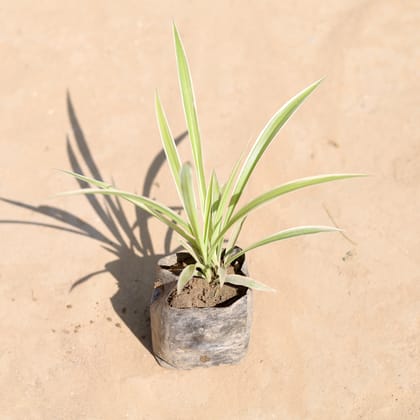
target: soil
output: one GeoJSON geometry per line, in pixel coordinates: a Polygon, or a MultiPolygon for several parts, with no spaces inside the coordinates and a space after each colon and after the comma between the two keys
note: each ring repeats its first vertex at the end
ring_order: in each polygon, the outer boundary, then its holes
{"type": "MultiPolygon", "coordinates": [[[[177,294],[176,289],[169,294],[168,301],[171,307],[180,308],[204,308],[228,306],[238,299],[246,294],[247,288],[228,284],[224,284],[221,289],[217,282],[208,283],[205,279],[195,277],[186,284],[180,294],[177,294]]],[[[165,267],[173,273],[179,275],[186,266],[195,262],[195,261],[188,252],[179,252],[177,255],[177,263],[170,267],[165,267]]],[[[227,269],[228,274],[243,274],[241,270],[245,259],[246,258],[242,257],[238,261],[234,261],[232,266],[227,269]]]]}
{"type": "Polygon", "coordinates": [[[169,294],[168,302],[172,307],[181,309],[184,308],[198,308],[219,307],[228,306],[246,294],[247,288],[235,286],[228,284],[224,284],[222,288],[216,283],[208,283],[205,279],[194,277],[183,289],[180,294],[177,294],[176,289],[169,294]]]}

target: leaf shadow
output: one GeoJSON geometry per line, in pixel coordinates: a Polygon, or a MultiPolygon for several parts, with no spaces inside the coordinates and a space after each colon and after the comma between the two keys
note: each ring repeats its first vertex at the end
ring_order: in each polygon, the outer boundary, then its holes
{"type": "MultiPolygon", "coordinates": [[[[99,242],[101,246],[113,255],[114,259],[106,263],[104,268],[87,274],[73,282],[68,292],[70,292],[99,274],[108,272],[117,280],[118,290],[111,298],[111,304],[120,318],[145,347],[151,352],[151,343],[149,309],[149,303],[155,278],[156,262],[163,256],[180,250],[171,248],[173,230],[167,229],[165,236],[163,253],[155,253],[148,221],[153,217],[139,208],[135,208],[135,220],[129,220],[118,198],[107,196],[99,198],[93,195],[84,195],[103,225],[102,230],[78,217],[77,215],[57,207],[45,205],[35,205],[8,198],[0,197],[0,201],[10,205],[16,206],[47,217],[48,222],[40,222],[6,219],[0,220],[0,224],[30,225],[63,231],[91,238],[99,242]]],[[[71,129],[71,136],[66,135],[67,154],[72,171],[104,181],[101,172],[95,161],[79,121],[69,92],[67,92],[66,103],[71,129]]],[[[165,162],[166,158],[163,149],[154,157],[148,168],[143,186],[142,195],[149,197],[159,171],[165,162]]],[[[175,139],[176,144],[180,143],[187,135],[186,131],[175,139]]],[[[81,188],[88,186],[85,182],[76,180],[81,188]]],[[[180,211],[180,207],[170,207],[176,211],[180,211]]]]}

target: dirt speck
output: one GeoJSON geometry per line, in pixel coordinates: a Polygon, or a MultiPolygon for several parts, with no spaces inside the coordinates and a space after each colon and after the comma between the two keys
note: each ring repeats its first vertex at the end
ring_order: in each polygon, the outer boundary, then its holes
{"type": "Polygon", "coordinates": [[[71,304],[67,304],[66,307],[67,309],[71,309],[72,307],[72,305],[71,304]]]}
{"type": "Polygon", "coordinates": [[[115,325],[117,328],[121,328],[121,324],[119,323],[115,323],[115,325]]]}
{"type": "Polygon", "coordinates": [[[328,144],[333,147],[335,148],[339,148],[339,144],[334,140],[332,139],[328,139],[328,144]]]}
{"type": "Polygon", "coordinates": [[[350,259],[355,256],[355,252],[352,250],[348,250],[350,251],[347,251],[345,255],[342,257],[342,261],[344,261],[344,262],[350,259]]]}

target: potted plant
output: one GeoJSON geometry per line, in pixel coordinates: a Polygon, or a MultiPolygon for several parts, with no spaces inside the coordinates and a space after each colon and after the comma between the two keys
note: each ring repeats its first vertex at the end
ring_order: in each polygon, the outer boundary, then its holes
{"type": "Polygon", "coordinates": [[[117,196],[139,207],[154,216],[178,234],[185,252],[163,258],[158,263],[156,280],[150,308],[153,350],[158,362],[164,366],[186,369],[196,367],[238,362],[244,355],[248,345],[252,313],[252,289],[267,291],[274,289],[248,276],[245,258],[246,253],[258,247],[288,238],[322,232],[338,231],[336,227],[318,226],[299,226],[280,231],[246,246],[242,249],[237,246],[237,240],[248,215],[262,205],[285,194],[308,186],[342,179],[363,176],[359,174],[327,174],[298,179],[281,185],[258,196],[239,208],[238,203],[259,160],[281,128],[307,97],[317,88],[321,81],[317,81],[301,91],[278,110],[260,133],[246,158],[238,160],[225,183],[221,185],[214,171],[207,179],[202,156],[202,147],[194,96],[188,63],[178,31],[173,27],[180,89],[193,157],[193,165],[182,162],[157,93],[155,99],[156,114],[163,145],[174,183],[184,210],[183,216],[155,200],[118,189],[111,185],[70,171],[65,172],[94,186],[65,194],[99,194],[117,196]]]}

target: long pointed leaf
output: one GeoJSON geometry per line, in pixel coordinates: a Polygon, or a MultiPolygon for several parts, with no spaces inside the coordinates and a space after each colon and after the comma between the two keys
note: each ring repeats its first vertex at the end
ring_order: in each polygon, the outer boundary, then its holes
{"type": "Polygon", "coordinates": [[[182,166],[180,176],[181,192],[186,213],[187,214],[192,231],[195,236],[200,244],[203,254],[205,251],[203,244],[203,239],[200,230],[198,219],[198,214],[194,191],[192,177],[192,171],[191,166],[187,163],[182,166]]]}
{"type": "Polygon", "coordinates": [[[92,185],[94,185],[101,188],[111,188],[114,186],[112,185],[98,180],[72,171],[64,170],[59,169],[59,171],[72,176],[75,178],[88,183],[92,185]]]}
{"type": "Polygon", "coordinates": [[[215,223],[218,224],[221,220],[228,204],[229,199],[231,191],[233,187],[235,179],[238,174],[239,168],[242,159],[238,159],[238,160],[234,166],[230,175],[228,179],[222,189],[220,199],[217,205],[216,219],[215,223]]]}
{"type": "Polygon", "coordinates": [[[205,243],[209,243],[209,234],[211,233],[212,225],[212,219],[213,189],[215,185],[216,181],[215,173],[213,172],[211,176],[210,182],[208,187],[205,201],[204,216],[203,215],[204,222],[204,226],[203,235],[205,243]]]}
{"type": "Polygon", "coordinates": [[[244,217],[257,208],[269,202],[282,195],[305,187],[333,181],[366,176],[365,174],[326,174],[324,175],[320,175],[297,179],[281,185],[269,191],[262,194],[254,199],[244,206],[228,220],[220,234],[220,235],[224,235],[236,222],[244,217]]]}
{"type": "Polygon", "coordinates": [[[190,228],[180,216],[167,207],[146,197],[139,196],[126,192],[108,188],[106,189],[86,188],[78,190],[66,192],[58,194],[60,196],[69,195],[92,194],[96,194],[116,196],[126,200],[135,205],[140,207],[158,219],[183,237],[188,241],[195,244],[195,239],[191,236],[190,228]]]}
{"type": "Polygon", "coordinates": [[[322,79],[312,84],[293,97],[276,112],[259,135],[256,141],[242,167],[231,201],[228,215],[230,216],[233,212],[252,173],[261,157],[279,131],[302,103],[318,86],[321,83],[322,79]]]}
{"type": "Polygon", "coordinates": [[[221,190],[219,182],[215,173],[214,175],[214,182],[212,194],[212,206],[211,210],[212,222],[212,228],[214,229],[216,225],[217,215],[219,210],[219,206],[221,197],[221,190]]]}
{"type": "Polygon", "coordinates": [[[191,142],[195,168],[197,172],[200,201],[202,210],[204,207],[204,202],[206,194],[206,186],[200,136],[195,100],[190,72],[184,48],[178,32],[174,24],[173,28],[177,61],[178,75],[183,104],[184,111],[191,142]]]}
{"type": "Polygon", "coordinates": [[[175,212],[168,207],[158,202],[147,197],[142,196],[119,190],[110,185],[86,176],[69,171],[62,171],[76,178],[97,186],[101,187],[101,189],[88,188],[74,191],[70,191],[57,194],[58,195],[92,194],[96,194],[120,196],[124,198],[128,197],[128,198],[139,201],[138,203],[148,207],[164,214],[168,217],[171,218],[183,227],[187,227],[187,225],[183,219],[175,212]]]}
{"type": "Polygon", "coordinates": [[[249,277],[233,274],[226,276],[225,283],[228,283],[236,285],[243,286],[257,290],[262,291],[268,291],[275,292],[275,289],[272,288],[256,280],[249,277]]]}
{"type": "Polygon", "coordinates": [[[196,264],[190,264],[185,267],[180,274],[177,283],[177,294],[181,294],[180,293],[186,284],[191,280],[196,267],[196,264]]]}
{"type": "Polygon", "coordinates": [[[306,235],[324,232],[328,232],[341,231],[341,229],[336,228],[332,227],[322,226],[301,226],[287,229],[279,232],[253,244],[245,248],[241,251],[230,257],[229,257],[225,263],[227,265],[231,264],[235,259],[249,251],[262,246],[278,241],[298,236],[306,235]]]}
{"type": "Polygon", "coordinates": [[[218,269],[217,274],[218,272],[218,280],[221,288],[224,284],[226,280],[226,276],[227,274],[226,270],[224,266],[219,266],[218,269]]]}
{"type": "Polygon", "coordinates": [[[227,246],[226,247],[226,257],[229,256],[230,252],[231,252],[236,244],[241,231],[244,223],[246,219],[246,217],[245,217],[239,222],[237,222],[237,226],[231,237],[228,242],[227,246]]]}
{"type": "Polygon", "coordinates": [[[194,258],[196,262],[203,263],[199,257],[197,250],[197,246],[194,246],[194,249],[192,245],[184,240],[180,240],[180,242],[182,246],[186,251],[190,253],[190,255],[194,258]]]}
{"type": "Polygon", "coordinates": [[[155,100],[156,115],[163,145],[164,151],[168,161],[171,172],[177,188],[179,195],[180,193],[180,181],[179,177],[181,166],[181,161],[177,150],[176,145],[168,124],[166,116],[159,97],[158,93],[156,91],[155,100]]]}
{"type": "Polygon", "coordinates": [[[235,179],[238,173],[241,159],[238,160],[233,168],[229,177],[227,181],[220,191],[218,200],[215,200],[213,207],[214,207],[213,214],[213,226],[214,230],[213,233],[217,238],[216,240],[212,240],[210,249],[209,253],[212,254],[215,252],[219,256],[222,250],[223,238],[223,234],[220,233],[223,227],[223,220],[224,214],[227,208],[229,201],[230,194],[234,184],[235,179]]]}

